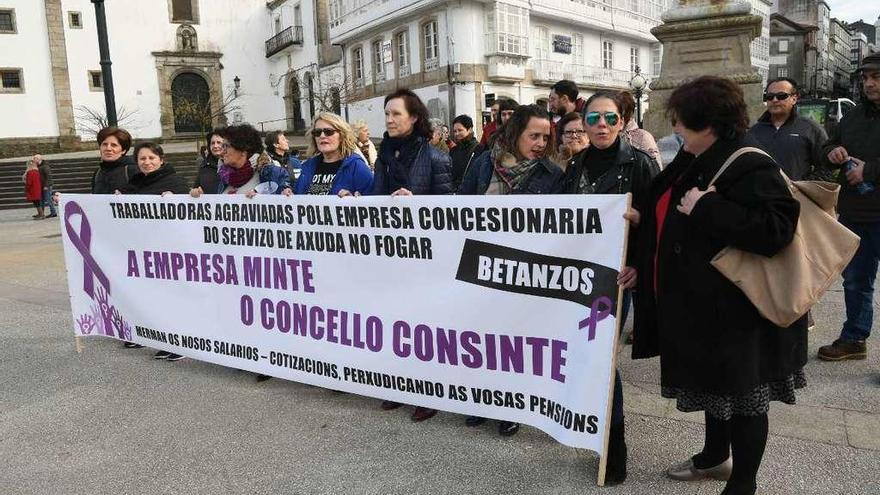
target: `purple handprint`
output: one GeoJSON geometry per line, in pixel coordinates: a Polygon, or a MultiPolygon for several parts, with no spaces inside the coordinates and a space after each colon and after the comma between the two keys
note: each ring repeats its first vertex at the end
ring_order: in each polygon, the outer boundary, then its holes
{"type": "Polygon", "coordinates": [[[93,304],[91,307],[91,314],[94,325],[98,333],[104,333],[103,317],[101,313],[100,308],[98,304],[93,304]]]}
{"type": "Polygon", "coordinates": [[[112,315],[113,306],[109,302],[109,298],[105,289],[99,286],[96,292],[96,298],[100,308],[105,335],[114,336],[113,330],[112,315]]]}
{"type": "Polygon", "coordinates": [[[91,334],[94,329],[96,325],[95,321],[92,315],[88,314],[82,314],[76,321],[79,331],[83,335],[87,335],[91,334]]]}

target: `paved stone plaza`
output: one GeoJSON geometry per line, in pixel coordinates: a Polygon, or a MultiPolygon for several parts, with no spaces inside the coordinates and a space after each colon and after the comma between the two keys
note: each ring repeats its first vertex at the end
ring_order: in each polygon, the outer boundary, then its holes
{"type": "MultiPolygon", "coordinates": [[[[188,359],[175,363],[153,361],[150,349],[124,350],[116,340],[89,338],[81,355],[75,350],[58,221],[30,221],[31,209],[0,211],[0,487],[3,494],[134,494],[177,493],[396,494],[400,493],[511,494],[719,494],[723,485],[715,481],[689,485],[666,480],[662,474],[667,465],[693,454],[702,444],[701,414],[679,414],[671,402],[659,397],[659,361],[631,361],[628,346],[622,349],[620,366],[625,382],[630,475],[624,486],[602,489],[596,485],[597,455],[562,446],[540,431],[526,426],[513,438],[499,438],[492,423],[475,429],[465,427],[461,416],[443,413],[420,425],[410,422],[408,407],[386,413],[379,410],[379,401],[275,379],[258,385],[251,374],[188,359]]],[[[843,320],[843,291],[837,283],[814,312],[817,326],[810,336],[810,360],[805,370],[809,381],[796,406],[772,405],[770,423],[771,435],[759,477],[760,494],[880,494],[880,336],[870,340],[868,361],[824,364],[814,357],[818,347],[834,339],[843,320]]]]}

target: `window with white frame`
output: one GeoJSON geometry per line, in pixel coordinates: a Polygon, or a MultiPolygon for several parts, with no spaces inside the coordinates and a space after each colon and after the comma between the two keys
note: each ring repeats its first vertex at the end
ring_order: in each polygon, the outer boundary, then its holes
{"type": "Polygon", "coordinates": [[[5,34],[16,34],[17,32],[15,13],[15,9],[0,9],[0,33],[5,34]]]}
{"type": "Polygon", "coordinates": [[[656,76],[660,74],[661,70],[662,58],[662,45],[659,43],[655,43],[651,45],[652,67],[652,74],[656,76]]]}
{"type": "Polygon", "coordinates": [[[439,68],[439,44],[437,26],[437,22],[433,20],[422,25],[422,32],[424,64],[423,71],[433,70],[439,68]]]}
{"type": "Polygon", "coordinates": [[[778,41],[778,53],[788,53],[789,49],[789,40],[785,39],[781,39],[779,40],[778,41]]]}
{"type": "Polygon", "coordinates": [[[372,68],[374,83],[380,82],[385,80],[385,67],[383,49],[383,40],[379,39],[372,42],[371,46],[372,64],[372,68]]]}
{"type": "Polygon", "coordinates": [[[397,56],[397,77],[405,77],[410,75],[410,65],[409,46],[408,31],[400,31],[395,36],[395,41],[397,56]]]}
{"type": "Polygon", "coordinates": [[[356,87],[362,87],[364,83],[364,66],[363,47],[355,47],[352,52],[352,61],[353,65],[352,70],[353,79],[356,87]]]}
{"type": "Polygon", "coordinates": [[[604,69],[613,69],[613,42],[608,40],[602,41],[602,61],[604,69]]]}
{"type": "Polygon", "coordinates": [[[547,60],[549,57],[549,49],[550,41],[549,29],[545,26],[537,26],[536,31],[536,40],[534,43],[534,58],[537,60],[547,60]]]}
{"type": "Polygon", "coordinates": [[[634,47],[630,47],[630,73],[636,73],[636,68],[640,66],[640,56],[638,47],[632,46],[634,47]]]}
{"type": "Polygon", "coordinates": [[[780,78],[789,76],[788,69],[787,67],[778,67],[776,70],[777,74],[776,77],[780,77],[780,78]]]}
{"type": "Polygon", "coordinates": [[[579,65],[584,64],[584,53],[583,49],[584,43],[584,38],[582,34],[578,33],[572,33],[572,60],[574,64],[579,65]]]}
{"type": "Polygon", "coordinates": [[[524,56],[528,56],[528,45],[527,41],[529,26],[528,9],[497,2],[494,9],[487,12],[487,22],[490,53],[495,53],[524,56]]]}

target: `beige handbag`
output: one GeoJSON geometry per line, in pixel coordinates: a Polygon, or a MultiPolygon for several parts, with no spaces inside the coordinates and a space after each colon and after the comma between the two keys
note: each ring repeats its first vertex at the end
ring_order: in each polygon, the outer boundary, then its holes
{"type": "MultiPolygon", "coordinates": [[[[792,181],[780,170],[794,197],[800,204],[800,214],[793,241],[772,257],[746,252],[729,246],[723,249],[711,260],[711,264],[722,274],[741,289],[761,315],[780,327],[786,328],[808,312],[841,273],[854,255],[859,245],[860,238],[837,221],[834,213],[840,186],[829,182],[813,181],[792,181]]],[[[759,148],[745,147],[733,152],[710,182],[710,187],[741,154],[752,152],[770,156],[759,148]]]]}

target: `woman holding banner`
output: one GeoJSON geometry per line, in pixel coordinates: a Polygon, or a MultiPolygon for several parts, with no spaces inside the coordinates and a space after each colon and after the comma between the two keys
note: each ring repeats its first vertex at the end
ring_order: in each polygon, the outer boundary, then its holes
{"type": "Polygon", "coordinates": [[[668,477],[686,482],[710,478],[728,481],[722,495],[753,495],[756,491],[756,477],[767,442],[769,402],[795,403],[795,389],[805,386],[803,367],[807,359],[806,317],[783,329],[764,319],[742,291],[709,263],[726,246],[770,257],[792,242],[800,208],[772,159],[757,153],[744,154],[709,187],[710,182],[734,151],[751,144],[745,136],[749,124],[742,88],[728,79],[705,75],[682,85],[671,94],[667,106],[676,132],[684,138],[684,148],[652,183],[641,219],[638,254],[639,284],[636,305],[633,358],[660,356],[662,396],[676,399],[679,411],[705,411],[705,442],[702,452],[667,470],[668,477]]]}
{"type": "MultiPolygon", "coordinates": [[[[624,126],[621,109],[615,92],[599,91],[586,100],[584,124],[590,145],[566,170],[565,192],[571,194],[632,194],[632,204],[638,210],[646,195],[655,169],[650,156],[632,147],[621,135],[624,126]]],[[[621,484],[626,478],[627,453],[623,407],[622,381],[616,369],[613,397],[606,480],[610,484],[621,484]]],[[[629,243],[632,247],[627,254],[628,265],[620,274],[618,282],[624,289],[620,325],[621,330],[627,318],[633,288],[636,282],[636,269],[631,267],[635,243],[635,229],[631,229],[629,243]]]]}
{"type": "MultiPolygon", "coordinates": [[[[287,168],[273,161],[264,150],[261,135],[254,127],[248,124],[242,124],[227,127],[220,130],[220,134],[226,142],[222,144],[223,148],[222,162],[217,170],[220,180],[217,192],[225,194],[242,194],[252,198],[256,193],[292,195],[287,168]]],[[[198,197],[203,193],[200,187],[190,190],[190,196],[198,197]]]]}
{"type": "Polygon", "coordinates": [[[329,194],[342,196],[368,194],[372,190],[373,174],[362,155],[358,153],[356,137],[350,126],[338,115],[324,111],[316,117],[308,134],[311,136],[307,153],[311,157],[303,163],[300,175],[294,185],[294,194],[323,195],[329,194]]]}
{"type": "MultiPolygon", "coordinates": [[[[448,194],[453,193],[450,157],[429,144],[431,133],[428,110],[416,94],[409,89],[399,89],[385,98],[385,121],[386,129],[375,166],[372,194],[399,196],[448,194]]],[[[417,406],[410,419],[417,422],[432,418],[438,412],[433,409],[417,406]]],[[[382,410],[396,409],[403,404],[387,400],[382,403],[382,410]]],[[[344,191],[339,196],[345,196],[350,191],[344,191]]]]}
{"type": "MultiPolygon", "coordinates": [[[[508,122],[500,128],[493,149],[480,155],[467,174],[473,174],[468,182],[477,186],[475,191],[459,190],[459,194],[505,195],[510,194],[554,194],[562,192],[562,169],[554,162],[556,147],[548,113],[537,105],[524,105],[517,108],[508,122]]],[[[511,436],[518,432],[520,424],[508,421],[499,421],[498,430],[501,436],[511,436]]],[[[474,427],[484,423],[487,418],[471,416],[464,421],[467,426],[474,427]]]]}
{"type": "MultiPolygon", "coordinates": [[[[174,168],[164,162],[164,152],[161,146],[151,142],[144,142],[135,147],[134,153],[139,171],[130,179],[128,184],[119,188],[115,193],[120,194],[138,194],[147,195],[186,194],[190,189],[185,180],[175,172],[174,168]]],[[[158,359],[170,361],[177,361],[183,359],[182,355],[160,350],[154,355],[154,359],[158,359]]]]}
{"type": "Polygon", "coordinates": [[[415,93],[407,89],[399,89],[385,98],[385,120],[386,130],[375,166],[375,173],[372,194],[400,196],[430,194],[452,194],[451,164],[449,155],[433,147],[429,143],[432,134],[428,111],[424,104],[415,93]]]}

